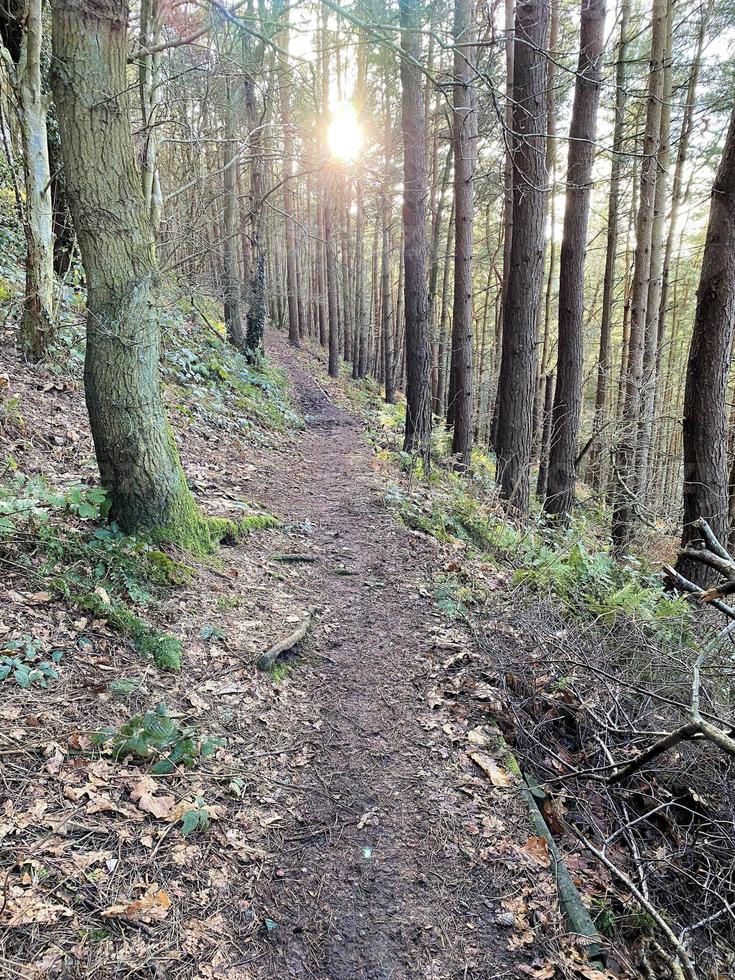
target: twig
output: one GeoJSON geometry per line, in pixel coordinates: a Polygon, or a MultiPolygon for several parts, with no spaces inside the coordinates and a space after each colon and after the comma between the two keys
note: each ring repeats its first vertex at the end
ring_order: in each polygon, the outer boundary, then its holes
{"type": "Polygon", "coordinates": [[[315,610],[310,609],[306,619],[300,624],[298,628],[284,639],[274,645],[257,660],[257,668],[262,671],[266,671],[270,670],[281,655],[291,650],[303,640],[307,633],[310,626],[315,610]]]}
{"type": "Polygon", "coordinates": [[[639,903],[656,923],[664,934],[675,951],[685,977],[689,980],[698,980],[694,967],[685,948],[666,921],[651,903],[645,898],[632,880],[622,871],[618,868],[583,835],[576,827],[571,827],[580,841],[610,872],[616,878],[631,892],[639,903]]]}

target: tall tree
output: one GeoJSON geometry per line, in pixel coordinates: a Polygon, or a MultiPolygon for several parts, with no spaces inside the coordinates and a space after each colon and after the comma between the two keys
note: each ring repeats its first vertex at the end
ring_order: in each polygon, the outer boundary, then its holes
{"type": "Polygon", "coordinates": [[[211,546],[213,536],[223,531],[223,522],[209,522],[199,512],[188,489],[173,436],[164,411],[159,374],[161,338],[158,291],[159,277],[155,259],[152,227],[145,204],[131,131],[127,71],[128,41],[127,37],[128,7],[125,0],[53,0],[53,91],[57,109],[72,214],[77,232],[88,285],[87,339],[84,374],[86,399],[102,485],[110,492],[111,516],[126,533],[141,530],[198,550],[211,546]]]}
{"type": "Polygon", "coordinates": [[[240,93],[240,87],[229,70],[225,82],[224,102],[223,181],[224,187],[223,232],[223,294],[225,327],[229,341],[239,349],[245,351],[246,336],[242,318],[241,301],[242,286],[238,256],[238,240],[240,225],[240,210],[237,175],[239,154],[236,136],[236,93],[240,93]]]}
{"type": "Polygon", "coordinates": [[[657,165],[660,136],[666,48],[667,0],[653,0],[650,66],[643,149],[640,171],[639,203],[636,224],[636,247],[631,296],[630,321],[623,416],[615,465],[615,482],[612,527],[612,540],[617,551],[625,548],[631,539],[636,512],[638,489],[635,485],[638,426],[642,403],[643,365],[648,288],[651,266],[651,248],[654,217],[657,165]]]}
{"type": "MultiPolygon", "coordinates": [[[[684,545],[699,535],[694,523],[700,518],[706,519],[719,539],[725,543],[728,535],[728,491],[726,394],[735,325],[735,108],[731,116],[723,154],[712,189],[710,213],[697,298],[696,311],[687,368],[683,428],[684,472],[684,523],[682,541],[684,545]]],[[[696,582],[704,584],[706,576],[700,563],[680,562],[680,570],[696,582]]]]}
{"type": "Polygon", "coordinates": [[[503,267],[501,283],[501,300],[495,340],[494,360],[497,374],[490,439],[492,446],[496,448],[498,432],[498,418],[499,372],[502,361],[503,327],[510,277],[513,224],[513,120],[514,102],[513,97],[514,53],[515,49],[513,36],[515,12],[515,0],[504,0],[505,67],[504,158],[503,236],[503,267]]]}
{"type": "Polygon", "coordinates": [[[584,277],[600,82],[600,69],[603,50],[606,0],[581,0],[580,48],[570,129],[564,221],[559,273],[558,357],[545,511],[557,515],[568,515],[573,507],[576,475],[576,461],[582,399],[583,365],[584,277]]]}
{"type": "Polygon", "coordinates": [[[47,127],[48,95],[43,91],[41,64],[44,29],[42,0],[10,0],[4,10],[0,11],[0,32],[15,96],[20,130],[25,191],[24,212],[24,228],[27,245],[25,299],[19,335],[19,343],[22,350],[35,360],[43,357],[53,337],[54,328],[53,305],[54,244],[52,199],[47,127]]]}
{"type": "Polygon", "coordinates": [[[431,412],[430,368],[430,341],[428,315],[428,286],[426,274],[427,251],[426,238],[426,209],[427,195],[424,92],[421,85],[419,16],[423,6],[418,0],[400,0],[401,50],[400,70],[402,89],[401,117],[403,138],[404,168],[403,208],[404,246],[405,351],[406,361],[406,418],[404,444],[405,451],[419,453],[427,466],[430,460],[431,412]]]}
{"type": "Polygon", "coordinates": [[[595,401],[595,413],[593,421],[592,472],[592,483],[599,488],[603,482],[603,463],[601,447],[601,434],[606,424],[608,393],[608,376],[610,369],[610,348],[613,314],[619,219],[620,188],[625,130],[625,112],[627,97],[626,81],[627,69],[628,27],[630,13],[630,0],[622,0],[620,10],[620,31],[616,59],[615,94],[615,117],[612,146],[612,160],[608,201],[605,263],[595,401]]]}
{"type": "Polygon", "coordinates": [[[454,31],[453,128],[455,227],[454,289],[452,343],[452,373],[454,384],[452,395],[453,419],[452,454],[459,469],[469,466],[472,450],[473,396],[472,384],[473,326],[473,254],[474,176],[476,149],[476,116],[474,83],[475,61],[474,0],[455,0],[454,31]]]}
{"type": "Polygon", "coordinates": [[[300,333],[295,230],[294,226],[295,214],[295,203],[293,183],[293,135],[290,110],[291,82],[288,55],[290,32],[290,7],[284,7],[282,0],[277,0],[276,9],[279,16],[283,18],[283,28],[280,39],[282,51],[279,55],[281,59],[278,72],[279,97],[283,137],[283,191],[285,224],[286,280],[288,309],[289,341],[292,346],[300,347],[300,333]]]}
{"type": "Polygon", "coordinates": [[[529,486],[538,317],[543,275],[546,175],[544,149],[546,122],[546,45],[550,14],[550,0],[520,0],[516,6],[514,46],[513,105],[513,132],[505,136],[511,140],[513,155],[513,227],[510,257],[510,272],[503,315],[503,341],[497,402],[498,410],[496,454],[500,491],[516,511],[523,514],[528,511],[530,492],[529,486]]]}

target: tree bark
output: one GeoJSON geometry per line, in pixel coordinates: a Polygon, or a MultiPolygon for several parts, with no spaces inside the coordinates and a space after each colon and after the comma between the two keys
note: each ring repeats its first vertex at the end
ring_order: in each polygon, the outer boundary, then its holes
{"type": "Polygon", "coordinates": [[[430,368],[430,344],[428,314],[428,287],[426,273],[427,250],[426,243],[426,205],[427,197],[425,127],[425,111],[420,72],[417,67],[421,55],[419,15],[423,5],[418,0],[400,0],[401,47],[402,51],[400,66],[402,97],[401,112],[404,160],[403,221],[405,239],[404,246],[405,348],[406,368],[406,415],[404,451],[419,453],[428,469],[430,459],[431,417],[430,368]]]}
{"type": "Polygon", "coordinates": [[[559,274],[559,304],[557,376],[553,412],[548,481],[544,509],[549,514],[568,516],[573,508],[576,476],[576,461],[582,399],[583,368],[584,280],[588,225],[599,98],[601,58],[604,44],[605,0],[581,0],[580,49],[570,130],[564,222],[559,274]]]}
{"type": "Polygon", "coordinates": [[[85,393],[101,480],[111,499],[110,517],[126,532],[144,531],[193,549],[211,547],[215,533],[224,531],[223,522],[207,522],[199,512],[188,489],[173,436],[163,408],[159,370],[161,337],[158,308],[159,278],[155,260],[152,228],[145,206],[130,127],[127,76],[127,5],[125,0],[54,0],[52,83],[58,115],[70,201],[88,284],[87,344],[85,362],[85,393]]]}
{"type": "Polygon", "coordinates": [[[598,434],[591,450],[591,477],[593,486],[599,489],[604,485],[605,466],[602,453],[603,442],[600,433],[606,423],[607,409],[608,375],[611,367],[610,358],[610,348],[617,253],[619,218],[620,182],[623,160],[622,153],[624,141],[625,112],[627,97],[626,83],[627,71],[628,25],[630,14],[630,0],[622,0],[620,16],[620,33],[617,51],[615,114],[612,149],[612,158],[607,218],[606,250],[595,400],[595,411],[593,421],[593,432],[598,434]]]}
{"type": "MultiPolygon", "coordinates": [[[[682,540],[684,546],[699,535],[694,523],[701,518],[706,519],[719,541],[728,540],[728,477],[726,451],[726,390],[735,324],[735,110],[733,110],[722,157],[712,190],[710,215],[703,257],[694,324],[687,369],[683,425],[684,447],[684,522],[682,540]]],[[[708,583],[707,574],[698,563],[680,560],[676,570],[699,585],[708,583]]]]}
{"type": "Polygon", "coordinates": [[[655,192],[660,131],[666,47],[667,0],[653,0],[649,82],[636,232],[636,248],[631,300],[630,327],[622,423],[615,463],[615,480],[612,525],[612,541],[617,552],[623,550],[630,542],[636,517],[637,489],[635,485],[637,436],[642,403],[643,365],[646,313],[651,263],[651,246],[655,201],[655,192]]]}
{"type": "MultiPolygon", "coordinates": [[[[293,139],[290,108],[290,81],[288,63],[284,62],[278,68],[278,83],[283,139],[283,159],[284,185],[283,189],[286,262],[286,279],[288,312],[289,342],[294,347],[300,347],[300,335],[294,218],[295,208],[293,185],[293,139]]],[[[281,37],[281,45],[284,51],[288,52],[290,34],[289,11],[280,0],[276,5],[278,15],[284,19],[284,25],[281,37]]]]}
{"type": "Polygon", "coordinates": [[[455,237],[452,348],[452,373],[454,380],[453,402],[454,418],[452,445],[455,468],[463,470],[469,466],[472,452],[473,392],[472,362],[473,356],[473,254],[474,176],[476,152],[476,112],[474,82],[475,49],[474,0],[455,0],[454,27],[453,145],[454,161],[455,237]]]}
{"type": "Polygon", "coordinates": [[[649,484],[649,462],[653,432],[659,361],[658,346],[658,318],[661,293],[665,227],[668,208],[668,186],[670,145],[672,82],[672,36],[673,0],[668,0],[667,7],[664,71],[659,142],[657,158],[656,186],[654,200],[654,213],[651,237],[651,260],[646,307],[641,414],[638,436],[635,485],[641,500],[645,501],[648,496],[649,484]]]}
{"type": "Polygon", "coordinates": [[[223,290],[224,318],[228,340],[241,351],[245,350],[246,338],[242,320],[241,305],[241,281],[238,257],[238,241],[240,224],[238,187],[237,181],[238,145],[236,138],[234,94],[232,78],[225,79],[223,169],[224,198],[223,221],[224,226],[223,249],[223,290]]]}
{"type": "Polygon", "coordinates": [[[502,495],[517,513],[526,514],[529,506],[529,486],[538,317],[543,275],[546,174],[544,155],[544,139],[546,127],[546,47],[550,10],[549,0],[520,0],[516,6],[513,93],[513,235],[510,258],[510,274],[503,317],[503,340],[498,394],[497,457],[498,480],[502,495]]]}
{"type": "Polygon", "coordinates": [[[11,75],[18,111],[25,190],[24,229],[27,245],[25,299],[18,339],[21,350],[34,360],[42,360],[53,338],[55,328],[53,312],[54,252],[53,214],[47,128],[48,97],[42,91],[41,70],[43,27],[42,0],[27,0],[21,5],[10,4],[6,11],[0,13],[0,30],[12,64],[11,75]]]}
{"type": "Polygon", "coordinates": [[[385,391],[385,401],[390,404],[395,403],[395,389],[394,384],[392,302],[391,294],[389,236],[390,206],[388,194],[384,192],[383,196],[382,219],[381,285],[382,332],[383,340],[383,367],[385,391]]]}

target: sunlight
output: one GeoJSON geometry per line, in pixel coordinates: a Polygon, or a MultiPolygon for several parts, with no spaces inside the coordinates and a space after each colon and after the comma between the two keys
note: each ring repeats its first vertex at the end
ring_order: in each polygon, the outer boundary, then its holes
{"type": "Polygon", "coordinates": [[[327,135],[329,148],[334,155],[346,162],[354,161],[359,155],[363,144],[363,133],[354,108],[347,103],[335,110],[327,135]]]}

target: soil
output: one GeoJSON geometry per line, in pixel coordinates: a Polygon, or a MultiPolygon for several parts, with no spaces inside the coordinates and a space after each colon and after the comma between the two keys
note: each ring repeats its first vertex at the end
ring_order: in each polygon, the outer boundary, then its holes
{"type": "Polygon", "coordinates": [[[438,617],[426,590],[438,557],[430,540],[403,529],[385,508],[381,483],[372,469],[372,454],[357,419],[335,406],[303,367],[303,359],[277,342],[275,356],[290,375],[307,423],[298,466],[272,465],[264,472],[261,497],[274,511],[309,529],[304,540],[319,560],[310,583],[317,624],[308,647],[308,666],[299,668],[300,703],[289,702],[280,724],[286,743],[310,743],[312,764],[299,770],[294,786],[303,801],[299,812],[269,841],[281,865],[276,876],[261,883],[257,897],[273,925],[252,959],[260,977],[322,977],[330,980],[515,976],[516,957],[507,950],[507,930],[496,923],[500,899],[514,890],[514,869],[476,859],[476,802],[466,789],[467,774],[448,751],[440,720],[427,702],[438,617]]]}

